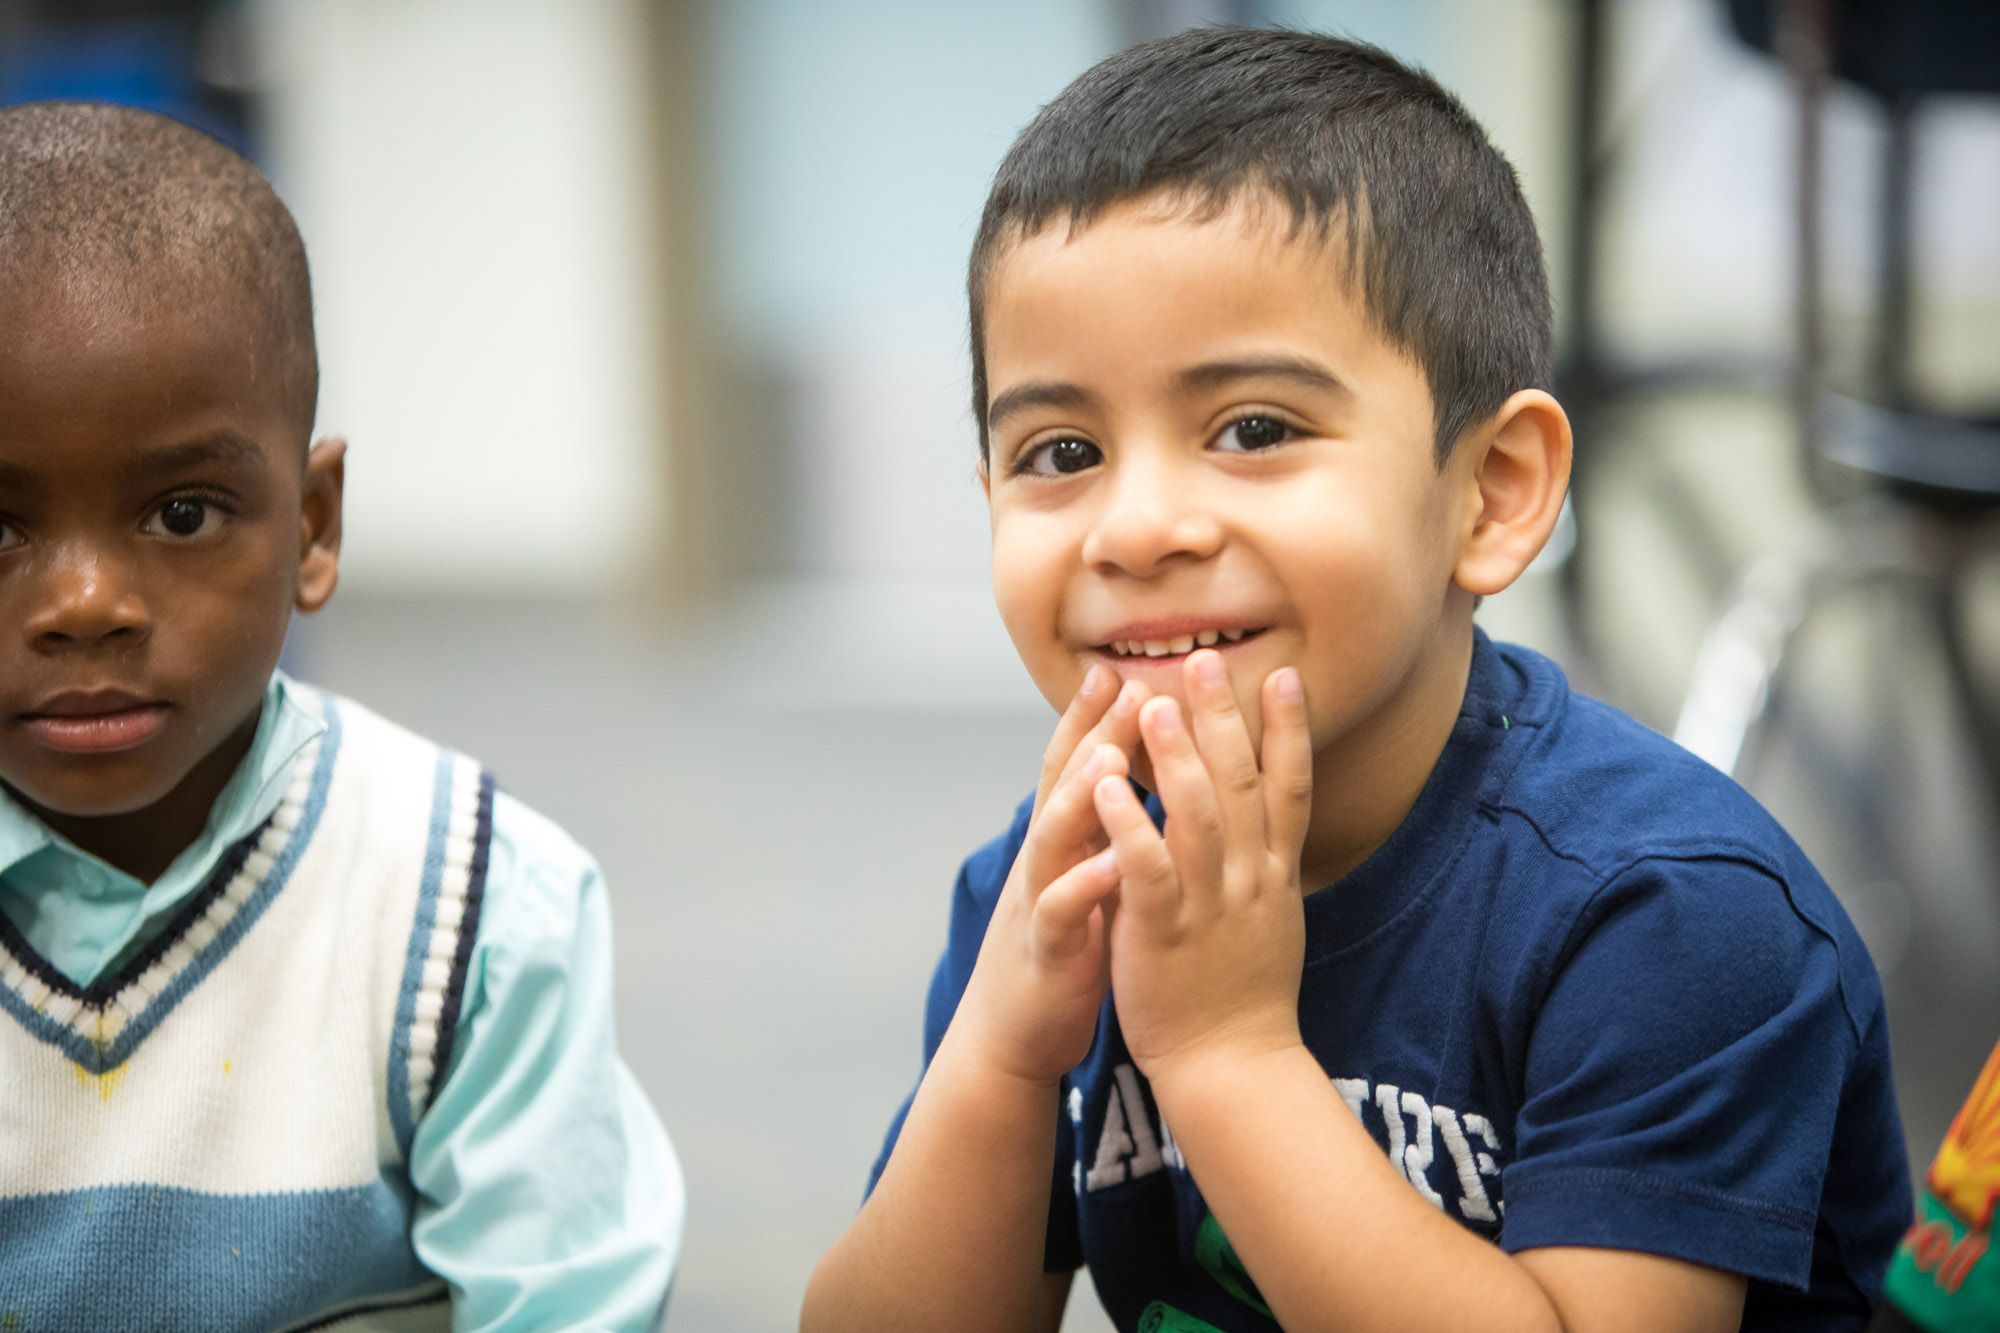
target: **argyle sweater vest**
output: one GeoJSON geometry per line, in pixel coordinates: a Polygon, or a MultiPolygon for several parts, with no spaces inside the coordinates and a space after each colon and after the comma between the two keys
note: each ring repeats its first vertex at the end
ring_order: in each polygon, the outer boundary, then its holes
{"type": "Polygon", "coordinates": [[[87,988],[71,984],[0,917],[0,1329],[24,1330],[447,1329],[449,1292],[416,1258],[410,1238],[414,1199],[406,1168],[414,1128],[449,1063],[485,879],[493,784],[480,769],[341,699],[300,691],[318,703],[329,727],[296,761],[288,790],[266,823],[231,849],[167,926],[122,967],[87,988]]]}

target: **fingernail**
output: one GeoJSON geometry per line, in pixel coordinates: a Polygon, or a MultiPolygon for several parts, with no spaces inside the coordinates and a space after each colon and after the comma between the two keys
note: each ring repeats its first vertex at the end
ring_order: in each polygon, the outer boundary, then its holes
{"type": "Polygon", "coordinates": [[[1276,690],[1280,699],[1287,704],[1297,704],[1303,701],[1303,691],[1300,676],[1294,668],[1286,667],[1280,669],[1276,674],[1276,690]]]}
{"type": "Polygon", "coordinates": [[[1172,736],[1180,730],[1180,721],[1177,708],[1171,699],[1162,699],[1158,707],[1149,709],[1143,716],[1142,720],[1158,734],[1162,736],[1172,736]]]}
{"type": "Polygon", "coordinates": [[[1193,659],[1195,674],[1204,687],[1214,689],[1222,687],[1225,680],[1225,667],[1218,653],[1207,651],[1196,653],[1193,659]]]}
{"type": "Polygon", "coordinates": [[[1107,670],[1099,664],[1093,664],[1085,674],[1079,690],[1080,696],[1085,699],[1093,698],[1102,687],[1107,670]]]}
{"type": "Polygon", "coordinates": [[[1117,858],[1115,849],[1107,848],[1090,858],[1088,868],[1093,875],[1113,875],[1117,869],[1117,858]]]}
{"type": "Polygon", "coordinates": [[[1087,760],[1081,772],[1082,779],[1086,782],[1094,781],[1103,771],[1103,762],[1101,756],[1096,750],[1087,760]]]}
{"type": "Polygon", "coordinates": [[[1113,705],[1114,711],[1122,715],[1130,713],[1134,706],[1134,702],[1137,696],[1137,687],[1135,682],[1126,681],[1113,705]]]}

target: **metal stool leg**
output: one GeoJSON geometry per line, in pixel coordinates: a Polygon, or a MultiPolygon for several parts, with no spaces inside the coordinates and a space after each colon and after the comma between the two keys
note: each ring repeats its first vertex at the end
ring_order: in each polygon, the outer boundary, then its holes
{"type": "Polygon", "coordinates": [[[1884,579],[1928,576],[1931,568],[1907,522],[1893,512],[1866,505],[1834,514],[1824,537],[1805,553],[1773,555],[1754,564],[1740,581],[1736,594],[1703,641],[1672,739],[1727,774],[1736,772],[1746,747],[1766,715],[1790,643],[1813,610],[1829,596],[1884,579]]]}

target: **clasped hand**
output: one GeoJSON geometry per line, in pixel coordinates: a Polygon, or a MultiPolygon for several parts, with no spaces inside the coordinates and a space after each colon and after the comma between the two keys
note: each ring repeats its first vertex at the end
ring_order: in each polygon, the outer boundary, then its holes
{"type": "Polygon", "coordinates": [[[995,910],[959,1015],[991,1065],[1027,1080],[1051,1084],[1087,1054],[1106,985],[1112,988],[1127,1049],[1154,1083],[1209,1061],[1298,1045],[1297,1003],[1304,935],[1298,861],[1310,811],[1312,753],[1302,689],[1296,671],[1281,667],[1262,684],[1262,745],[1254,747],[1220,653],[1199,649],[1184,664],[1187,709],[1132,680],[1112,694],[1113,673],[1094,666],[1051,739],[1025,840],[995,910]],[[1164,833],[1155,828],[1128,780],[1142,750],[1167,816],[1164,833]]]}

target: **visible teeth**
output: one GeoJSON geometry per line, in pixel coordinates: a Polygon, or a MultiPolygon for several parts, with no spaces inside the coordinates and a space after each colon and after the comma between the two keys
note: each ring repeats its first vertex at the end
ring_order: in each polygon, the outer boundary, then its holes
{"type": "Polygon", "coordinates": [[[1240,629],[1202,630],[1201,632],[1168,639],[1130,640],[1115,640],[1106,645],[1115,655],[1131,657],[1160,657],[1185,654],[1199,647],[1210,647],[1220,643],[1237,643],[1255,631],[1240,629]]]}

